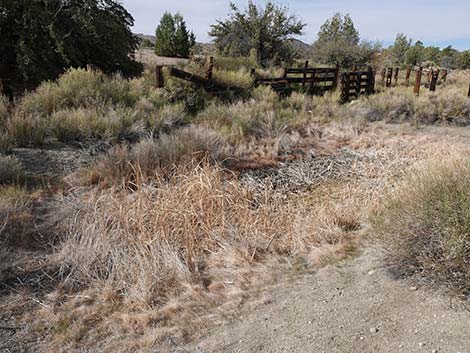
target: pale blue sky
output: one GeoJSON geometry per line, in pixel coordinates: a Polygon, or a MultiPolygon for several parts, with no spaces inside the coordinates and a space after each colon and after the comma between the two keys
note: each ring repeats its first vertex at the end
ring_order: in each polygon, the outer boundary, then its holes
{"type": "MultiPolygon", "coordinates": [[[[307,24],[304,36],[299,38],[310,44],[314,41],[319,28],[324,21],[338,11],[344,13],[350,13],[363,39],[382,41],[386,45],[393,41],[397,33],[402,32],[415,40],[419,39],[428,45],[446,46],[451,45],[459,49],[470,49],[470,0],[401,0],[387,1],[359,0],[280,0],[276,2],[287,6],[307,24]]],[[[216,19],[222,19],[226,17],[229,7],[229,0],[121,0],[135,19],[134,31],[140,33],[153,34],[161,16],[165,11],[176,12],[181,12],[184,16],[188,25],[195,33],[198,41],[208,42],[211,38],[206,34],[216,19]]],[[[248,4],[247,0],[233,0],[238,5],[243,8],[248,4]]],[[[264,4],[266,0],[259,0],[255,3],[264,4]]]]}

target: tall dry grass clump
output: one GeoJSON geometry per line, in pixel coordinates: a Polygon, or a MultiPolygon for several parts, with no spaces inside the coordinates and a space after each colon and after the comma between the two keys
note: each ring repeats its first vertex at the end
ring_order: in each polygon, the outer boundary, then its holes
{"type": "Polygon", "coordinates": [[[0,153],[4,153],[10,151],[13,145],[12,137],[10,135],[7,129],[7,122],[9,117],[10,103],[7,97],[0,95],[0,153]]]}
{"type": "Polygon", "coordinates": [[[99,71],[87,71],[83,69],[71,69],[53,82],[45,82],[40,85],[35,92],[27,95],[20,101],[20,108],[22,111],[39,114],[51,114],[58,110],[85,107],[92,107],[98,104],[132,106],[138,100],[138,96],[131,91],[131,87],[129,81],[117,76],[110,77],[99,71]]]}
{"type": "Polygon", "coordinates": [[[106,191],[95,194],[89,193],[68,199],[65,204],[73,207],[63,226],[68,230],[60,248],[59,255],[62,262],[73,268],[75,279],[86,286],[105,282],[124,295],[126,302],[159,307],[194,286],[207,291],[244,287],[254,274],[255,264],[282,257],[293,259],[297,256],[306,256],[322,247],[347,245],[358,228],[357,220],[353,221],[354,211],[348,213],[326,204],[318,205],[300,198],[286,200],[267,186],[263,195],[259,195],[236,179],[232,179],[221,169],[207,165],[201,165],[186,173],[179,173],[166,180],[142,185],[131,193],[124,191],[113,193],[106,191]]]}
{"type": "Polygon", "coordinates": [[[2,156],[0,153],[0,184],[8,184],[17,182],[21,182],[24,178],[24,174],[23,169],[20,163],[16,158],[9,156],[2,156]]]}
{"type": "Polygon", "coordinates": [[[153,179],[164,178],[175,173],[182,166],[192,165],[203,160],[212,161],[218,161],[224,158],[225,143],[224,138],[213,130],[200,127],[191,126],[179,129],[167,134],[163,134],[157,137],[150,136],[131,146],[125,145],[115,147],[109,151],[99,160],[95,166],[81,173],[82,182],[86,184],[97,184],[115,186],[133,187],[137,184],[153,179]]]}
{"type": "Polygon", "coordinates": [[[11,185],[10,186],[0,185],[0,246],[4,247],[13,245],[20,246],[29,246],[28,241],[33,233],[34,231],[34,218],[31,213],[31,198],[23,188],[11,185]]]}
{"type": "Polygon", "coordinates": [[[433,164],[409,179],[402,188],[387,201],[381,210],[372,217],[373,233],[382,246],[388,253],[390,262],[400,270],[407,274],[413,273],[419,275],[440,285],[446,285],[465,295],[470,293],[470,161],[466,159],[458,159],[442,164],[433,164]]]}

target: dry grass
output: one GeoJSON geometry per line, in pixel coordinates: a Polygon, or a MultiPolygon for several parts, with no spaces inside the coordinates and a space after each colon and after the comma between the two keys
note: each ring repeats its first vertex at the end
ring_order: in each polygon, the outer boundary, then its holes
{"type": "Polygon", "coordinates": [[[21,165],[18,160],[13,157],[3,156],[0,153],[0,184],[18,183],[22,181],[24,177],[23,169],[21,165]]]}
{"type": "MultiPolygon", "coordinates": [[[[449,137],[419,135],[408,124],[391,132],[367,121],[438,123],[457,123],[456,118],[468,120],[468,102],[462,98],[461,86],[448,83],[437,93],[416,98],[402,87],[342,106],[337,104],[337,94],[313,98],[297,92],[283,100],[266,87],[253,89],[249,100],[229,103],[210,98],[185,84],[167,78],[167,89],[152,89],[154,75],[148,70],[142,79],[128,81],[73,69],[55,83],[44,83],[38,91],[27,96],[6,118],[5,128],[15,139],[17,145],[39,144],[51,136],[62,141],[106,140],[117,144],[97,159],[95,164],[66,179],[70,188],[56,190],[39,219],[48,221],[44,231],[59,236],[47,264],[62,267],[56,278],[61,284],[42,297],[41,308],[22,319],[31,323],[33,330],[45,336],[43,351],[138,351],[153,350],[168,337],[185,341],[193,338],[207,326],[218,324],[237,313],[251,290],[276,279],[287,272],[295,275],[352,253],[367,227],[369,207],[376,207],[409,167],[419,160],[427,160],[438,151],[451,153],[452,142],[441,143],[449,137]]],[[[4,188],[0,197],[0,225],[4,239],[13,240],[27,234],[27,229],[17,228],[21,223],[34,228],[30,199],[21,196],[24,191],[4,188]]],[[[394,212],[400,216],[400,226],[415,230],[409,220],[419,210],[411,196],[420,197],[431,205],[439,199],[425,198],[425,183],[414,192],[409,192],[406,207],[388,208],[383,212],[385,219],[394,212]]],[[[444,191],[467,207],[464,173],[450,174],[444,191]],[[453,192],[451,182],[463,184],[453,192]]],[[[229,81],[248,84],[247,71],[232,72],[229,81]]],[[[390,241],[386,232],[399,232],[401,228],[388,226],[384,228],[384,243],[390,241]]],[[[7,158],[4,162],[5,170],[14,171],[15,162],[7,158]]],[[[450,211],[444,217],[454,225],[459,220],[450,211]]],[[[226,76],[227,67],[217,67],[214,74],[226,76]]],[[[456,244],[462,243],[462,237],[455,236],[456,244]]],[[[15,181],[15,177],[8,177],[5,182],[15,181]]],[[[439,226],[449,226],[443,219],[439,226]]]]}
{"type": "MultiPolygon", "coordinates": [[[[213,163],[202,162],[192,153],[166,153],[160,156],[156,148],[163,140],[149,140],[137,145],[137,151],[127,150],[126,159],[142,170],[148,169],[149,177],[134,183],[132,188],[118,188],[119,182],[110,182],[111,189],[77,189],[57,203],[63,219],[58,227],[63,235],[53,259],[69,274],[63,286],[48,297],[40,315],[43,319],[38,324],[51,328],[49,347],[61,347],[69,350],[94,349],[122,351],[151,350],[158,346],[169,336],[181,342],[192,339],[206,327],[219,323],[236,314],[251,289],[279,278],[285,272],[295,276],[349,254],[353,251],[366,225],[367,209],[414,158],[408,155],[409,151],[392,148],[376,148],[385,141],[383,135],[372,133],[363,135],[354,128],[348,129],[331,126],[324,130],[325,138],[355,141],[355,150],[343,149],[335,155],[295,162],[263,175],[263,170],[244,173],[241,178],[213,163]],[[163,157],[165,165],[173,165],[172,173],[161,173],[160,161],[163,157]],[[66,287],[74,288],[73,294],[66,287]]],[[[174,137],[168,136],[163,145],[175,145],[174,137]]],[[[195,132],[181,130],[182,137],[195,132]]],[[[398,137],[392,144],[401,145],[398,137]]],[[[416,149],[424,144],[416,142],[416,149]]]]}
{"type": "MultiPolygon", "coordinates": [[[[361,226],[356,202],[347,202],[346,190],[336,189],[341,200],[318,202],[312,194],[284,199],[281,194],[267,186],[262,196],[218,168],[202,164],[191,171],[176,175],[165,182],[145,184],[130,193],[93,192],[67,199],[65,206],[72,208],[64,226],[68,229],[58,252],[59,261],[72,270],[71,283],[78,284],[94,299],[93,307],[97,310],[112,311],[113,315],[100,313],[93,325],[104,335],[111,334],[110,330],[132,328],[138,335],[119,339],[121,343],[131,341],[142,349],[159,343],[170,333],[179,339],[191,337],[193,329],[202,323],[221,319],[209,317],[214,307],[219,307],[224,316],[236,312],[240,297],[253,283],[270,281],[282,267],[292,267],[292,271],[303,271],[310,265],[317,265],[330,260],[332,255],[343,256],[349,252],[361,226]],[[106,289],[111,299],[102,298],[95,293],[106,289]],[[121,318],[111,325],[109,317],[121,318]],[[144,341],[149,335],[154,335],[151,342],[144,341]]],[[[70,328],[65,338],[60,336],[61,345],[85,344],[96,339],[93,332],[82,332],[79,342],[70,328]]],[[[85,324],[86,318],[77,318],[78,311],[69,308],[54,315],[58,321],[75,316],[74,322],[85,324]]]]}
{"type": "Polygon", "coordinates": [[[439,285],[445,285],[455,290],[460,295],[468,296],[470,292],[470,270],[468,266],[470,259],[470,180],[469,176],[470,168],[470,162],[467,156],[441,162],[435,162],[414,174],[402,185],[401,189],[392,195],[383,208],[379,210],[373,219],[373,232],[380,244],[387,252],[389,256],[389,260],[397,269],[405,274],[417,274],[439,285]]]}
{"type": "Polygon", "coordinates": [[[27,245],[34,228],[34,218],[31,214],[31,199],[27,191],[19,187],[13,186],[0,186],[0,243],[3,248],[9,245],[22,246],[27,245]]]}
{"type": "Polygon", "coordinates": [[[180,166],[191,165],[206,159],[210,161],[223,160],[224,142],[222,137],[212,130],[198,127],[187,127],[175,131],[169,134],[163,134],[157,138],[149,137],[132,146],[117,146],[111,150],[93,167],[79,174],[83,184],[99,184],[103,186],[112,186],[133,187],[149,180],[163,178],[174,174],[180,166]]]}

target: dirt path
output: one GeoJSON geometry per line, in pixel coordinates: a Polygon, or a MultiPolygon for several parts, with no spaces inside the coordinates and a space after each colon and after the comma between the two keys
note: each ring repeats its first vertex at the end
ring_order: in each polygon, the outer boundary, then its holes
{"type": "Polygon", "coordinates": [[[391,278],[386,269],[382,268],[377,257],[369,249],[364,255],[341,266],[330,266],[321,270],[317,274],[306,276],[295,283],[281,283],[273,293],[270,303],[259,307],[228,326],[221,327],[196,345],[188,348],[188,352],[224,352],[228,353],[263,352],[269,353],[342,352],[373,353],[382,352],[423,352],[466,353],[470,352],[470,312],[458,307],[449,297],[428,289],[414,287],[405,281],[391,278]]]}

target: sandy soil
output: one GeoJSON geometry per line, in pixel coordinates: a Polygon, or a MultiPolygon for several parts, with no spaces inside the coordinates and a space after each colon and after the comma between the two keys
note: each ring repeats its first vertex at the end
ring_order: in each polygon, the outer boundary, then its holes
{"type": "Polygon", "coordinates": [[[272,299],[229,325],[217,329],[199,343],[178,351],[185,352],[219,352],[234,353],[263,352],[270,353],[339,352],[343,353],[402,352],[426,352],[465,353],[470,352],[470,312],[447,296],[428,288],[419,288],[407,281],[393,278],[388,270],[382,267],[378,256],[372,250],[368,250],[355,260],[323,268],[317,274],[306,276],[294,283],[280,283],[272,293],[272,299]]]}

